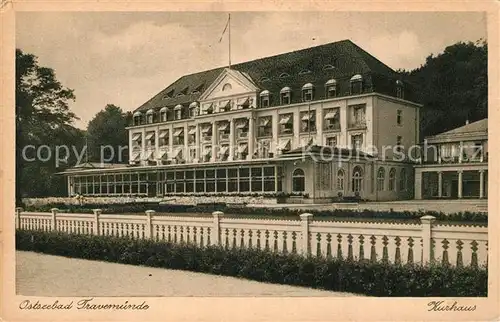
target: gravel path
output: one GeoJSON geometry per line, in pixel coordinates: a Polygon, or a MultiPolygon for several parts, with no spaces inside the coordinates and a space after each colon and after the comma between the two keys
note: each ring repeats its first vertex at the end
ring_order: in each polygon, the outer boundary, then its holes
{"type": "Polygon", "coordinates": [[[318,290],[300,287],[263,283],[243,279],[177,270],[162,269],[86,260],[69,258],[28,252],[16,251],[16,282],[17,294],[29,296],[147,296],[155,297],[160,296],[287,296],[355,296],[352,294],[318,290]]]}

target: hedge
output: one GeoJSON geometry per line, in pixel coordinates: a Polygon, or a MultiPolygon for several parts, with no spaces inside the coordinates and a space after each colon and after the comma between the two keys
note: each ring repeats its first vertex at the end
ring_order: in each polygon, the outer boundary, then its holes
{"type": "Polygon", "coordinates": [[[487,296],[487,268],[457,267],[434,265],[430,266],[412,265],[401,265],[363,261],[354,261],[300,256],[295,254],[283,254],[253,249],[227,249],[217,246],[212,246],[201,248],[191,244],[176,244],[146,240],[136,240],[105,236],[74,235],[57,232],[48,232],[17,230],[16,235],[16,249],[69,257],[172,269],[177,269],[244,278],[264,282],[302,286],[341,292],[347,292],[375,296],[439,296],[468,297],[487,296]]]}
{"type": "Polygon", "coordinates": [[[433,211],[422,211],[418,212],[404,211],[351,210],[345,209],[318,210],[275,208],[231,207],[222,203],[206,204],[202,206],[162,204],[156,203],[128,203],[124,204],[110,204],[76,205],[54,204],[37,207],[27,207],[26,211],[36,211],[49,212],[51,208],[57,208],[64,212],[75,213],[92,213],[92,209],[102,209],[102,213],[111,214],[142,213],[146,210],[151,209],[161,213],[210,213],[217,210],[222,211],[227,214],[253,217],[260,216],[271,217],[271,216],[284,218],[291,217],[298,218],[299,214],[306,212],[312,213],[316,218],[329,219],[341,218],[358,219],[405,220],[409,220],[418,221],[423,215],[433,215],[438,221],[447,222],[475,223],[477,224],[486,225],[488,221],[488,217],[487,213],[475,212],[461,212],[449,214],[433,211]]]}

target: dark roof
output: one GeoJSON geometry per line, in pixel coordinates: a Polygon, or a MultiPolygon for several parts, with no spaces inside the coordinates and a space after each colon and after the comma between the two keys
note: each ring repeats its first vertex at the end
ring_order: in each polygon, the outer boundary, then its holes
{"type": "MultiPolygon", "coordinates": [[[[365,92],[377,92],[395,96],[395,81],[400,78],[396,72],[359,47],[349,40],[343,40],[336,42],[317,46],[242,63],[230,66],[232,69],[247,73],[261,90],[267,89],[272,93],[270,105],[279,105],[279,90],[288,85],[292,90],[292,102],[299,102],[301,98],[301,87],[307,83],[312,83],[315,87],[317,97],[324,97],[324,85],[329,79],[333,78],[337,80],[339,96],[349,95],[350,78],[356,74],[362,74],[365,92]],[[291,76],[284,78],[279,77],[285,73],[291,76]],[[329,65],[334,68],[324,68],[329,65]]],[[[160,108],[164,106],[172,106],[189,103],[197,100],[201,94],[216,78],[226,67],[221,67],[215,69],[187,75],[180,78],[135,110],[140,111],[160,108]],[[186,94],[178,96],[183,90],[186,94]],[[195,89],[198,93],[192,93],[195,89]]]]}
{"type": "Polygon", "coordinates": [[[481,120],[471,123],[465,125],[451,130],[446,132],[441,133],[434,136],[433,135],[434,138],[442,136],[454,135],[475,134],[486,134],[487,136],[488,130],[488,119],[486,118],[481,120]]]}

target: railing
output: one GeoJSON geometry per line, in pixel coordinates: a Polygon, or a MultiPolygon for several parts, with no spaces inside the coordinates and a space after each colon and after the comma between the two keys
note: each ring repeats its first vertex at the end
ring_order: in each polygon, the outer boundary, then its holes
{"type": "Polygon", "coordinates": [[[366,120],[362,120],[358,121],[353,121],[349,123],[349,127],[350,129],[355,128],[365,128],[367,127],[366,122],[366,120]]]}
{"type": "Polygon", "coordinates": [[[220,134],[219,139],[221,141],[225,141],[229,140],[229,134],[220,134]]]}
{"type": "Polygon", "coordinates": [[[341,128],[340,124],[326,124],[324,128],[325,131],[334,130],[341,130],[341,128]]]}
{"type": "Polygon", "coordinates": [[[238,134],[238,138],[243,139],[248,138],[248,132],[239,132],[238,134]]]}
{"type": "Polygon", "coordinates": [[[212,140],[212,136],[203,136],[202,138],[202,142],[211,142],[212,140]]]}
{"type": "Polygon", "coordinates": [[[57,231],[78,234],[101,235],[142,239],[164,240],[176,243],[193,243],[200,246],[219,245],[225,248],[254,248],[286,253],[298,253],[306,255],[402,264],[410,263],[419,264],[435,262],[453,265],[486,265],[488,258],[488,240],[487,227],[468,225],[454,225],[436,224],[433,216],[425,216],[420,219],[420,223],[387,223],[353,220],[336,221],[314,220],[312,214],[301,214],[299,219],[284,220],[239,218],[225,215],[221,212],[214,212],[211,216],[201,215],[194,216],[158,215],[152,210],[147,210],[145,215],[103,215],[100,209],[95,209],[93,214],[77,214],[61,213],[55,207],[51,213],[23,212],[21,208],[16,208],[16,229],[30,230],[57,231]]]}

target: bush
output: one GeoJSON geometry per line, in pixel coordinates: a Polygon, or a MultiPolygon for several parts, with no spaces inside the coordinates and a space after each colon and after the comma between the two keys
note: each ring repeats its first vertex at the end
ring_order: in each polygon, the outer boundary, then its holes
{"type": "Polygon", "coordinates": [[[174,244],[162,241],[142,240],[104,236],[74,235],[55,232],[48,232],[17,230],[16,235],[16,249],[70,257],[146,266],[185,270],[245,278],[264,282],[304,286],[342,292],[349,292],[374,296],[441,296],[466,297],[487,296],[487,268],[439,266],[400,265],[342,260],[300,256],[295,254],[283,254],[253,249],[225,249],[215,246],[201,248],[190,244],[174,244]]]}

